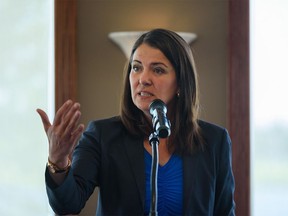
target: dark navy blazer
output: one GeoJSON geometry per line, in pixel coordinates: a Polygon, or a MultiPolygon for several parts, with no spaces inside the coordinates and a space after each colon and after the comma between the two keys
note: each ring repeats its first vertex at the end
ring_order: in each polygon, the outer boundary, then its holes
{"type": "MultiPolygon", "coordinates": [[[[129,216],[144,215],[145,185],[144,147],[142,138],[132,136],[127,131],[117,116],[109,119],[101,120],[90,122],[86,130],[83,134],[73,154],[73,158],[72,167],[65,181],[59,186],[55,185],[46,168],[46,187],[50,205],[57,214],[79,213],[94,190],[98,185],[99,189],[99,195],[96,215],[122,215],[129,216]]],[[[196,152],[192,156],[183,156],[183,215],[203,216],[201,215],[217,215],[221,216],[230,215],[235,215],[234,192],[234,181],[231,162],[231,141],[226,129],[220,127],[200,120],[199,122],[206,144],[205,150],[196,152]]]]}

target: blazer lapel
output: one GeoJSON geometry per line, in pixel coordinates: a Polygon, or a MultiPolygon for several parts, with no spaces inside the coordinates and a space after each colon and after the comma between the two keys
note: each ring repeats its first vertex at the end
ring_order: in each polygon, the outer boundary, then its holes
{"type": "Polygon", "coordinates": [[[184,215],[186,215],[193,204],[193,202],[191,199],[191,194],[195,193],[195,188],[193,188],[196,184],[195,179],[193,176],[197,175],[197,164],[198,160],[190,156],[184,156],[183,159],[183,182],[184,186],[183,190],[184,196],[183,195],[184,200],[183,205],[183,211],[184,215]]]}
{"type": "Polygon", "coordinates": [[[143,139],[141,138],[137,138],[133,137],[130,135],[126,134],[124,141],[125,149],[126,147],[127,156],[129,160],[132,171],[134,174],[135,181],[137,185],[139,193],[139,197],[141,201],[143,210],[144,211],[145,190],[145,173],[144,150],[143,139]]]}

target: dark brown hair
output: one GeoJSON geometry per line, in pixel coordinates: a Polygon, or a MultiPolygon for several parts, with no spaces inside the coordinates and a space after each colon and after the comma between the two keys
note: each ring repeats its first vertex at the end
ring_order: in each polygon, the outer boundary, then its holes
{"type": "Polygon", "coordinates": [[[131,62],[134,52],[140,45],[144,43],[152,47],[160,50],[172,64],[176,73],[177,82],[180,93],[178,97],[175,95],[176,99],[172,108],[173,110],[173,115],[169,116],[171,123],[171,136],[169,137],[168,148],[171,151],[175,151],[180,154],[191,153],[196,149],[203,148],[203,144],[200,129],[198,124],[199,112],[199,103],[197,75],[195,68],[192,52],[190,46],[179,35],[172,31],[163,29],[155,29],[146,33],[145,33],[135,42],[128,62],[125,68],[124,86],[122,95],[120,115],[122,122],[130,133],[141,136],[149,136],[152,130],[151,127],[151,123],[147,121],[142,112],[134,104],[131,97],[131,89],[129,80],[129,76],[131,69],[131,62]]]}

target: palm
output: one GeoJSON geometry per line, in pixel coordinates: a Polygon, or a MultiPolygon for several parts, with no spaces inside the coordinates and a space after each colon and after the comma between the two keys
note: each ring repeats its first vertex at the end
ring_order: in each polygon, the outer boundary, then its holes
{"type": "Polygon", "coordinates": [[[80,109],[80,104],[73,102],[69,100],[61,106],[61,107],[57,112],[54,119],[53,124],[51,124],[47,115],[42,109],[36,109],[41,118],[49,143],[49,159],[56,163],[64,163],[72,152],[78,140],[84,129],[84,125],[79,123],[80,118],[81,114],[80,109]]]}

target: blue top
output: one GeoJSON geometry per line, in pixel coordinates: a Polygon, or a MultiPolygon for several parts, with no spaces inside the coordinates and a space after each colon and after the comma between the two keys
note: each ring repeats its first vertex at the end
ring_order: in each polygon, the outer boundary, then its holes
{"type": "MultiPolygon", "coordinates": [[[[158,183],[157,181],[158,187],[158,204],[157,208],[159,216],[166,216],[171,215],[175,216],[183,214],[183,170],[182,161],[181,157],[177,156],[178,155],[173,154],[170,158],[168,162],[163,166],[159,165],[158,168],[158,183]]],[[[151,170],[152,156],[145,149],[145,166],[146,190],[145,207],[144,211],[145,215],[149,215],[150,209],[151,200],[150,177],[151,170]]]]}

